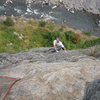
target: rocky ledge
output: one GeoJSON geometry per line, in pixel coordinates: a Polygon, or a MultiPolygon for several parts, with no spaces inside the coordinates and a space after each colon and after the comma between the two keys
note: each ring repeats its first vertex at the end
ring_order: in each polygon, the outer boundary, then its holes
{"type": "MultiPolygon", "coordinates": [[[[45,1],[47,4],[47,2],[50,3],[60,5],[58,4],[63,4],[66,8],[70,9],[83,10],[83,9],[87,11],[87,12],[91,12],[95,14],[100,14],[100,1],[98,0],[42,0],[40,1],[45,1]]],[[[32,0],[28,0],[26,1],[30,1],[32,0]]],[[[35,1],[36,0],[34,0],[34,1],[35,1]]]]}
{"type": "MultiPolygon", "coordinates": [[[[3,76],[8,76],[12,77],[21,78],[21,80],[14,85],[7,98],[7,100],[83,100],[84,97],[84,100],[100,100],[100,80],[99,82],[100,76],[100,60],[98,55],[98,58],[94,57],[89,54],[91,50],[90,49],[86,50],[76,50],[68,51],[66,52],[62,51],[58,53],[51,53],[47,52],[48,48],[41,48],[39,49],[32,49],[28,51],[24,51],[19,53],[13,54],[8,54],[6,53],[0,54],[0,75],[3,76]],[[88,52],[88,56],[86,52],[88,52]]],[[[4,89],[0,90],[0,95],[3,95],[3,90],[4,89]]],[[[5,83],[7,81],[4,81],[3,85],[7,87],[5,83]]]]}
{"type": "Polygon", "coordinates": [[[29,4],[33,2],[37,3],[41,2],[43,4],[49,4],[49,5],[53,4],[58,6],[59,5],[64,5],[67,9],[68,7],[68,11],[70,9],[74,10],[73,9],[79,10],[83,10],[84,9],[86,11],[91,12],[95,14],[100,14],[100,0],[21,0],[23,1],[17,0],[5,0],[1,2],[7,1],[6,2],[6,3],[11,2],[12,4],[13,1],[22,2],[27,2],[25,3],[29,4]]]}
{"type": "Polygon", "coordinates": [[[95,14],[100,14],[100,0],[4,0],[0,2],[5,4],[4,5],[8,4],[10,1],[10,3],[17,2],[23,2],[30,5],[32,3],[39,3],[44,4],[48,5],[46,4],[53,5],[51,4],[57,5],[53,7],[55,8],[56,6],[63,5],[69,10],[71,9],[73,12],[74,9],[79,10],[84,10],[88,12],[91,12],[95,14]]]}

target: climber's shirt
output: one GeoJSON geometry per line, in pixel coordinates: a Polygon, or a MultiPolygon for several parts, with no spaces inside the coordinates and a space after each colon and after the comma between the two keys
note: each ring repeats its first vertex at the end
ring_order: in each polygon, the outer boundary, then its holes
{"type": "Polygon", "coordinates": [[[54,44],[53,42],[54,46],[56,46],[57,48],[61,48],[59,47],[64,48],[64,46],[62,42],[60,41],[54,40],[54,44]]]}

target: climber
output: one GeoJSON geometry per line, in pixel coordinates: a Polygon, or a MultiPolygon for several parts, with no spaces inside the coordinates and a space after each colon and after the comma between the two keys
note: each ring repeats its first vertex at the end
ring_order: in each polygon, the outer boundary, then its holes
{"type": "Polygon", "coordinates": [[[64,50],[66,53],[66,49],[63,44],[60,40],[61,39],[57,37],[55,41],[54,39],[53,46],[50,50],[52,52],[59,52],[60,50],[64,50]]]}

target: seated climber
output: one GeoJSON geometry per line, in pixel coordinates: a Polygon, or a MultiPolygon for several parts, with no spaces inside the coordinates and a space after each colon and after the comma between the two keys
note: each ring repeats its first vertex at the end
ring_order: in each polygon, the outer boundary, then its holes
{"type": "Polygon", "coordinates": [[[57,37],[55,41],[54,39],[53,46],[50,50],[52,51],[50,52],[59,52],[61,50],[65,50],[66,52],[66,49],[63,44],[60,40],[61,39],[57,37]]]}

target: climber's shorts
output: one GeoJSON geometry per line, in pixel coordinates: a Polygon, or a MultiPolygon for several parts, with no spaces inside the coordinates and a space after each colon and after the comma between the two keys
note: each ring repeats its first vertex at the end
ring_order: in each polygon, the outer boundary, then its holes
{"type": "Polygon", "coordinates": [[[57,51],[54,49],[51,50],[52,54],[53,53],[57,51]]]}

